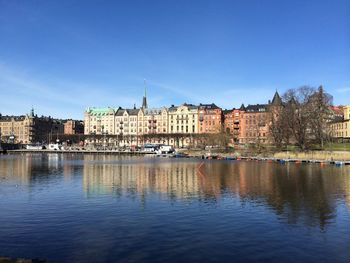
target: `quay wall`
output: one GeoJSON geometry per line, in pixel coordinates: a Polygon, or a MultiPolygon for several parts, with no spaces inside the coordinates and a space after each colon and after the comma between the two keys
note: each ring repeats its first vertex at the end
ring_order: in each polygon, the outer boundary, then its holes
{"type": "Polygon", "coordinates": [[[310,160],[323,160],[328,161],[333,160],[350,161],[350,152],[348,151],[310,151],[308,152],[280,152],[273,154],[274,159],[275,158],[282,159],[291,159],[310,160]]]}

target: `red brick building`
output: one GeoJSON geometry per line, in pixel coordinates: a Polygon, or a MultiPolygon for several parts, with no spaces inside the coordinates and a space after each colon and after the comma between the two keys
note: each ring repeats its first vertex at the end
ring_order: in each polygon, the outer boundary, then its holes
{"type": "Polygon", "coordinates": [[[84,134],[84,125],[82,121],[72,120],[67,120],[64,124],[64,134],[69,135],[80,134],[84,134]]]}
{"type": "Polygon", "coordinates": [[[224,113],[224,129],[226,133],[232,135],[232,142],[235,143],[239,143],[239,139],[241,135],[241,124],[245,108],[243,103],[239,109],[226,110],[224,113]]]}
{"type": "Polygon", "coordinates": [[[199,113],[198,121],[199,133],[219,133],[222,131],[223,125],[223,120],[222,109],[217,106],[213,103],[211,104],[200,104],[198,108],[198,115],[199,113]]]}

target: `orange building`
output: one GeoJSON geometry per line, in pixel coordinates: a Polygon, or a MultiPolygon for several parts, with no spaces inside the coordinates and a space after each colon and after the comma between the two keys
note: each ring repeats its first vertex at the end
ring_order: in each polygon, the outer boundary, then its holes
{"type": "Polygon", "coordinates": [[[211,104],[200,104],[198,108],[199,118],[198,117],[199,126],[198,124],[199,129],[199,133],[220,133],[222,130],[223,123],[222,116],[222,109],[217,106],[213,103],[211,104]]]}
{"type": "Polygon", "coordinates": [[[84,132],[84,125],[82,121],[71,120],[67,120],[64,124],[64,134],[70,135],[77,134],[83,134],[84,132]]]}
{"type": "Polygon", "coordinates": [[[236,109],[231,109],[233,110],[225,110],[223,111],[224,121],[224,131],[228,134],[233,134],[234,128],[234,110],[236,109]]]}
{"type": "Polygon", "coordinates": [[[241,124],[245,108],[243,103],[239,109],[226,110],[224,113],[224,128],[226,133],[232,135],[232,142],[235,143],[239,143],[239,139],[241,135],[241,124]]]}
{"type": "Polygon", "coordinates": [[[239,143],[243,144],[248,143],[269,143],[271,139],[269,133],[269,129],[271,122],[272,113],[276,107],[282,107],[282,100],[277,91],[275,92],[272,102],[270,100],[268,104],[263,104],[249,105],[242,110],[239,126],[240,132],[239,139],[239,143]]]}
{"type": "Polygon", "coordinates": [[[249,105],[245,108],[245,112],[242,116],[242,120],[240,123],[240,131],[239,142],[243,144],[248,143],[264,143],[268,142],[268,131],[270,112],[268,112],[268,104],[257,104],[255,105],[249,105]]]}

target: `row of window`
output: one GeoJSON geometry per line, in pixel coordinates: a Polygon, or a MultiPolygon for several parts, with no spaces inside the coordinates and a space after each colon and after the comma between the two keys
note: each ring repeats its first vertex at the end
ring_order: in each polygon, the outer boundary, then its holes
{"type": "Polygon", "coordinates": [[[336,129],[347,129],[347,124],[349,123],[345,122],[343,123],[339,123],[332,126],[336,129]]]}

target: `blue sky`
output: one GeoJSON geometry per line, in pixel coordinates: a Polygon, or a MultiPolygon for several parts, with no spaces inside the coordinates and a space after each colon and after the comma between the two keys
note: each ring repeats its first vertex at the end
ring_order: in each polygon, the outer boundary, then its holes
{"type": "Polygon", "coordinates": [[[182,0],[108,1],[32,1],[0,0],[0,114],[26,114],[33,105],[39,115],[49,115],[61,118],[83,118],[84,109],[90,106],[115,106],[130,107],[141,104],[145,79],[147,80],[149,105],[153,107],[184,103],[215,103],[224,108],[238,107],[242,104],[264,103],[271,98],[276,89],[281,93],[288,89],[305,85],[318,86],[322,84],[327,91],[333,95],[335,104],[350,104],[350,0],[312,1],[263,0],[197,1],[182,0]]]}

